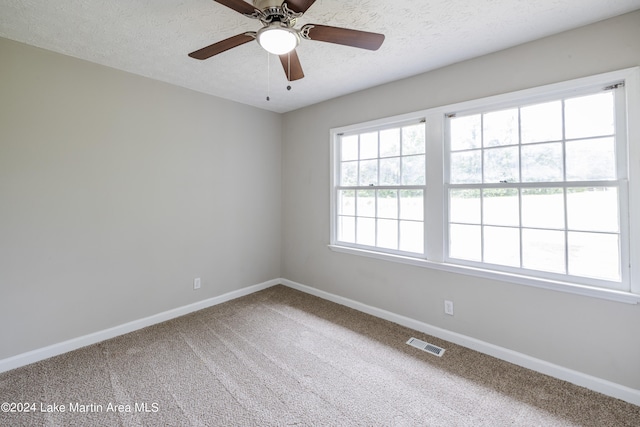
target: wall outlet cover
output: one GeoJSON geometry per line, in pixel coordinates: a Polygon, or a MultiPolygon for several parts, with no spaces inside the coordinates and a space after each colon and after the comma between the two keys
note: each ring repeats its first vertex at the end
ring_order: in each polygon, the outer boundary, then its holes
{"type": "Polygon", "coordinates": [[[445,314],[453,316],[454,314],[454,310],[453,301],[447,300],[445,300],[444,303],[444,310],[445,314]]]}

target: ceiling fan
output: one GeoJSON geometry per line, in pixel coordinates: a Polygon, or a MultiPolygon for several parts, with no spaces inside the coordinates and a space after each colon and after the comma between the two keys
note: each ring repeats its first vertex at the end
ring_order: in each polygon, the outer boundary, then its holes
{"type": "Polygon", "coordinates": [[[261,20],[263,27],[256,32],[245,32],[226,39],[190,53],[190,57],[201,60],[207,59],[228,50],[249,42],[255,40],[268,52],[279,56],[288,80],[293,81],[305,77],[295,49],[302,39],[321,41],[371,50],[377,50],[383,43],[385,36],[381,34],[323,25],[313,24],[307,24],[298,29],[294,28],[296,22],[313,4],[317,0],[253,0],[253,5],[243,0],[213,0],[250,18],[261,20]]]}

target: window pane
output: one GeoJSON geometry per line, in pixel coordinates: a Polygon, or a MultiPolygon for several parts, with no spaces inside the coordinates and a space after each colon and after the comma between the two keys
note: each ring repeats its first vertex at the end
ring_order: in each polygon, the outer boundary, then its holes
{"type": "Polygon", "coordinates": [[[423,190],[400,190],[400,218],[402,219],[417,220],[422,221],[424,217],[424,211],[423,190]]]}
{"type": "Polygon", "coordinates": [[[378,160],[365,160],[359,162],[360,166],[359,183],[360,186],[376,185],[378,180],[378,160]]]}
{"type": "Polygon", "coordinates": [[[378,132],[371,132],[371,133],[360,134],[360,159],[370,159],[378,157],[378,132]]]}
{"type": "Polygon", "coordinates": [[[566,146],[567,180],[572,181],[599,180],[612,180],[616,178],[615,143],[614,138],[598,138],[598,139],[567,141],[566,146]]]}
{"type": "Polygon", "coordinates": [[[481,261],[481,230],[480,226],[451,224],[449,232],[449,254],[451,258],[461,259],[475,261],[481,261]]]}
{"type": "Polygon", "coordinates": [[[593,233],[569,232],[568,236],[569,248],[569,274],[580,276],[616,281],[620,281],[620,252],[619,237],[615,234],[593,233]]]}
{"type": "Polygon", "coordinates": [[[377,201],[378,217],[383,218],[398,219],[398,203],[397,190],[377,190],[378,197],[377,201]]]}
{"type": "Polygon", "coordinates": [[[419,253],[424,253],[424,231],[422,222],[408,221],[400,221],[400,244],[399,249],[403,251],[419,253]]]}
{"type": "Polygon", "coordinates": [[[559,188],[537,188],[533,189],[522,189],[522,225],[526,227],[539,228],[564,229],[565,223],[563,190],[559,188]]]}
{"type": "Polygon", "coordinates": [[[483,192],[483,223],[494,225],[519,225],[519,201],[517,189],[485,189],[483,192]]]}
{"type": "Polygon", "coordinates": [[[425,124],[417,124],[410,126],[406,126],[402,128],[402,155],[421,154],[425,153],[425,124]]]}
{"type": "Polygon", "coordinates": [[[509,110],[500,111],[484,114],[483,119],[483,139],[485,147],[519,144],[518,119],[518,109],[511,109],[509,110]]]}
{"type": "Polygon", "coordinates": [[[341,215],[355,215],[355,190],[340,190],[338,193],[338,213],[341,215]]]}
{"type": "Polygon", "coordinates": [[[338,240],[341,241],[351,243],[355,243],[355,217],[338,216],[338,240]]]}
{"type": "Polygon", "coordinates": [[[480,190],[472,190],[463,189],[459,190],[450,190],[449,218],[450,222],[462,223],[479,224],[481,220],[480,197],[480,190]]]}
{"type": "Polygon", "coordinates": [[[380,157],[385,157],[400,156],[400,131],[399,127],[394,129],[389,129],[380,131],[380,157]]]}
{"type": "Polygon", "coordinates": [[[485,150],[484,167],[484,182],[489,183],[495,183],[504,181],[511,182],[519,182],[519,172],[518,147],[509,147],[507,148],[495,148],[485,150]]]}
{"type": "Polygon", "coordinates": [[[474,115],[465,117],[453,118],[450,121],[450,140],[451,150],[453,151],[477,148],[481,146],[481,115],[474,115]]]}
{"type": "Polygon", "coordinates": [[[359,190],[357,193],[357,215],[360,216],[375,217],[375,190],[359,190]]]}
{"type": "Polygon", "coordinates": [[[519,229],[515,228],[501,227],[484,227],[484,261],[489,263],[516,267],[520,267],[520,242],[519,229]]]}
{"type": "Polygon", "coordinates": [[[345,186],[353,186],[357,185],[357,170],[358,162],[357,161],[353,162],[343,162],[341,165],[340,181],[340,185],[345,186]]]}
{"type": "Polygon", "coordinates": [[[522,143],[553,141],[557,141],[562,140],[562,105],[561,101],[555,101],[533,105],[521,108],[521,133],[522,143]]]}
{"type": "Polygon", "coordinates": [[[563,162],[562,145],[559,143],[547,143],[543,144],[528,145],[521,148],[522,164],[522,182],[541,182],[564,181],[563,170],[563,162]]]}
{"type": "Polygon", "coordinates": [[[619,228],[618,199],[618,193],[616,188],[608,187],[600,187],[598,188],[570,188],[567,192],[567,206],[568,228],[572,230],[591,231],[618,232],[619,228]]]}
{"type": "Polygon", "coordinates": [[[400,184],[400,160],[399,156],[394,158],[388,158],[380,160],[380,180],[379,185],[396,185],[400,184]]]}
{"type": "Polygon", "coordinates": [[[451,153],[451,164],[450,179],[451,183],[482,183],[482,167],[481,150],[474,150],[474,151],[455,153],[451,153]]]}
{"type": "Polygon", "coordinates": [[[402,185],[425,185],[425,155],[413,155],[415,156],[402,157],[402,185]]]}
{"type": "Polygon", "coordinates": [[[378,233],[378,239],[377,246],[379,247],[391,249],[398,249],[398,221],[394,220],[386,220],[380,219],[377,221],[378,233]]]}
{"type": "Polygon", "coordinates": [[[570,99],[565,100],[565,108],[566,138],[571,139],[598,136],[614,135],[614,100],[612,91],[570,99]]]}
{"type": "Polygon", "coordinates": [[[522,229],[522,258],[523,268],[565,274],[565,240],[564,231],[522,229]]]}
{"type": "Polygon", "coordinates": [[[351,136],[341,137],[341,161],[352,160],[358,160],[358,135],[353,135],[351,136]]]}
{"type": "Polygon", "coordinates": [[[365,218],[357,217],[357,228],[356,243],[369,246],[375,246],[375,219],[371,218],[365,218]]]}

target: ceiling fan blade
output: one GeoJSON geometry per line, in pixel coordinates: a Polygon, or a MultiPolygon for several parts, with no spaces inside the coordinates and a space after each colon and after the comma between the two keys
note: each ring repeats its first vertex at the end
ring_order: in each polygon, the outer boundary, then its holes
{"type": "Polygon", "coordinates": [[[256,39],[248,33],[242,33],[244,34],[239,34],[203,48],[188,54],[190,57],[201,60],[207,59],[213,56],[233,48],[249,42],[256,39]]]}
{"type": "Polygon", "coordinates": [[[304,13],[308,9],[314,4],[316,0],[287,0],[283,3],[286,3],[289,9],[295,12],[304,13]]]}
{"type": "Polygon", "coordinates": [[[295,49],[287,54],[279,55],[280,60],[284,69],[288,81],[294,81],[303,78],[304,74],[296,51],[295,49]]]}
{"type": "Polygon", "coordinates": [[[242,0],[213,0],[236,11],[243,14],[248,15],[252,15],[256,9],[252,5],[242,0]]]}
{"type": "Polygon", "coordinates": [[[377,50],[382,44],[385,38],[383,34],[362,31],[323,25],[309,24],[308,38],[312,40],[333,43],[371,50],[377,50]]]}

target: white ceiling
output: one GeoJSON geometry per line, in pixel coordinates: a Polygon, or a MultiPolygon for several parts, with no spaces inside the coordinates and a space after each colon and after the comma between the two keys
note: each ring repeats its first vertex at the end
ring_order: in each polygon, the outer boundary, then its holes
{"type": "Polygon", "coordinates": [[[187,56],[189,52],[240,33],[260,29],[260,23],[211,0],[137,0],[115,1],[91,0],[1,0],[0,5],[0,36],[111,67],[276,112],[286,112],[332,98],[420,73],[635,10],[640,8],[640,0],[322,0],[318,0],[297,23],[296,28],[306,23],[323,24],[386,34],[385,44],[376,52],[303,39],[297,51],[306,77],[291,83],[292,91],[286,91],[287,81],[277,56],[269,58],[256,42],[251,42],[200,62],[187,56]]]}

